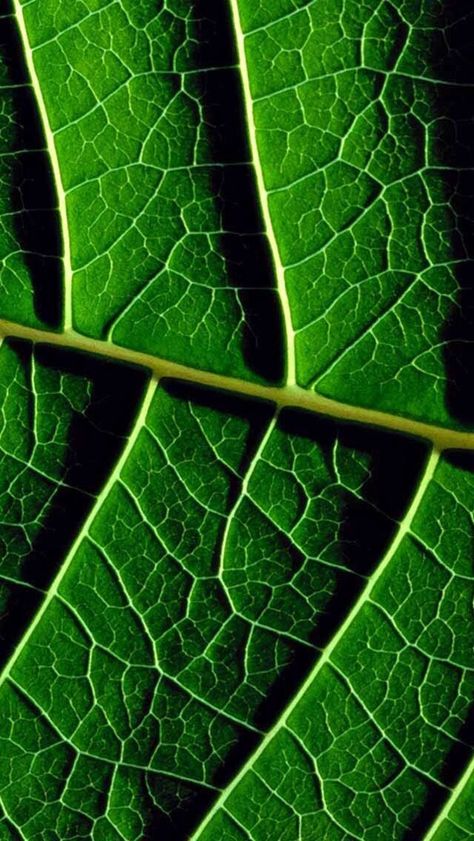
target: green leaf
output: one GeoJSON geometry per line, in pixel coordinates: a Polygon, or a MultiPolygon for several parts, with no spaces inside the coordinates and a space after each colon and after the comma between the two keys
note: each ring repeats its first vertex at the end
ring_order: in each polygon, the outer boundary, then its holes
{"type": "Polygon", "coordinates": [[[0,460],[0,840],[44,839],[246,841],[466,841],[474,836],[470,712],[472,686],[473,415],[468,398],[472,361],[472,71],[469,53],[474,17],[467,3],[330,0],[134,0],[10,0],[0,11],[0,460]]]}

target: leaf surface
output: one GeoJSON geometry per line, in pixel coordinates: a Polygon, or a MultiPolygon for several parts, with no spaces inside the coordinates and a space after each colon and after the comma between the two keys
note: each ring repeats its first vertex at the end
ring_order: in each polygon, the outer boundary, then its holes
{"type": "Polygon", "coordinates": [[[464,841],[474,836],[469,715],[472,692],[472,415],[468,399],[472,305],[470,295],[472,115],[466,104],[473,82],[467,47],[474,20],[468,4],[323,0],[128,2],[15,0],[0,13],[0,256],[0,396],[0,596],[1,670],[0,689],[0,839],[180,839],[238,841],[464,841]]]}

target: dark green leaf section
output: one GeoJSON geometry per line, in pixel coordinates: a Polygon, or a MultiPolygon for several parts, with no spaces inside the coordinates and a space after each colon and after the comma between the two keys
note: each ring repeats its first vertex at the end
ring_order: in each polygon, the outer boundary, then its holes
{"type": "Polygon", "coordinates": [[[69,548],[121,450],[133,420],[145,378],[140,372],[41,347],[33,350],[28,343],[3,344],[0,353],[0,523],[0,605],[1,664],[5,663],[12,646],[23,633],[69,548]]]}
{"type": "Polygon", "coordinates": [[[473,67],[471,62],[474,21],[471,2],[447,3],[442,0],[404,0],[399,3],[351,0],[260,3],[238,0],[246,33],[245,43],[254,108],[257,139],[276,237],[286,278],[295,332],[298,379],[304,385],[312,385],[330,397],[448,425],[473,423],[474,418],[464,399],[472,371],[472,352],[465,345],[472,340],[473,310],[471,270],[474,124],[472,120],[473,67]]]}
{"type": "Polygon", "coordinates": [[[470,778],[467,782],[453,806],[448,813],[433,836],[433,841],[468,841],[474,837],[474,779],[470,778]]]}
{"type": "MultiPolygon", "coordinates": [[[[467,781],[473,626],[469,622],[474,496],[469,456],[445,452],[437,464],[421,443],[304,414],[174,383],[145,383],[145,374],[111,363],[13,340],[2,345],[0,357],[0,626],[4,668],[0,682],[0,840],[195,841],[463,841],[473,837],[472,784],[467,781]]],[[[282,296],[286,333],[295,333],[298,381],[340,400],[455,427],[473,422],[468,399],[472,318],[472,62],[468,59],[474,18],[467,0],[452,5],[436,0],[237,0],[78,0],[28,0],[22,4],[27,37],[21,49],[11,2],[0,13],[0,317],[55,329],[61,323],[60,226],[70,247],[73,273],[61,279],[78,331],[137,349],[196,367],[249,378],[278,380],[285,363],[274,277],[287,283],[292,325],[282,296]],[[268,202],[275,274],[259,211],[268,202]],[[31,80],[25,74],[29,39],[34,69],[31,80]],[[249,161],[254,131],[260,159],[249,161]]]]}
{"type": "MultiPolygon", "coordinates": [[[[469,601],[472,596],[472,569],[466,559],[472,557],[471,521],[474,499],[469,467],[447,457],[439,466],[427,490],[413,524],[367,598],[311,682],[290,713],[274,730],[271,740],[234,789],[206,828],[195,838],[258,841],[293,839],[334,841],[420,839],[440,809],[469,757],[468,739],[473,737],[465,723],[473,688],[472,626],[469,620],[469,601]]],[[[467,789],[453,809],[450,819],[436,835],[436,840],[471,838],[467,789]]]]}
{"type": "Polygon", "coordinates": [[[58,328],[61,321],[60,239],[56,197],[51,176],[51,169],[43,135],[39,127],[35,101],[21,56],[22,52],[16,24],[12,16],[4,13],[8,4],[3,3],[0,12],[0,316],[36,327],[58,328]]]}
{"type": "Polygon", "coordinates": [[[398,445],[385,437],[290,414],[275,421],[270,408],[171,387],[157,391],[130,453],[68,565],[67,570],[2,688],[3,738],[0,793],[6,815],[26,839],[35,838],[36,827],[62,826],[57,837],[127,838],[185,837],[219,792],[228,785],[320,657],[320,651],[345,615],[392,539],[423,462],[423,447],[403,441],[398,445]],[[391,494],[383,492],[386,473],[391,473],[391,494]],[[42,762],[49,770],[48,785],[43,781],[42,762]]]}
{"type": "Polygon", "coordinates": [[[33,48],[33,58],[56,142],[66,200],[72,252],[73,320],[77,329],[89,335],[115,340],[122,344],[215,371],[277,379],[281,374],[277,305],[258,210],[242,116],[243,110],[226,3],[207,2],[137,3],[132,0],[109,4],[34,1],[25,5],[25,21],[33,48]]]}

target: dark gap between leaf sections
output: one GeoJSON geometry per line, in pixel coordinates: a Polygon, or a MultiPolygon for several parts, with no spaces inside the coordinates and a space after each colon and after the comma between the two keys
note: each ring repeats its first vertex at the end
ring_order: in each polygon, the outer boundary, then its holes
{"type": "Polygon", "coordinates": [[[11,158],[9,178],[11,183],[10,196],[15,232],[32,285],[34,311],[38,319],[51,329],[60,328],[62,320],[62,250],[58,200],[55,190],[53,174],[35,98],[28,75],[16,19],[12,16],[0,17],[0,57],[7,80],[12,86],[9,91],[15,118],[15,153],[11,158]]]}
{"type": "Polygon", "coordinates": [[[446,404],[453,418],[468,426],[474,424],[474,402],[471,397],[474,377],[474,173],[472,169],[474,153],[474,9],[471,0],[460,0],[460,2],[439,4],[439,11],[432,37],[431,62],[431,76],[448,82],[436,86],[435,108],[437,119],[434,137],[434,149],[439,166],[445,167],[441,175],[444,185],[445,197],[453,223],[451,235],[452,258],[458,286],[457,297],[442,335],[446,373],[446,404]]]}
{"type": "MultiPolygon", "coordinates": [[[[67,376],[77,376],[88,383],[88,405],[84,414],[76,410],[72,411],[64,460],[61,465],[61,480],[73,488],[58,484],[54,492],[40,532],[33,540],[29,553],[21,562],[22,579],[35,587],[47,590],[109,475],[122,451],[140,405],[147,374],[141,370],[97,359],[78,352],[68,352],[37,344],[34,354],[36,366],[67,376]]],[[[42,597],[33,590],[12,586],[10,594],[3,599],[0,621],[0,636],[3,662],[23,634],[42,597]]],[[[25,370],[31,371],[33,349],[29,343],[16,340],[10,343],[25,370]]],[[[31,430],[34,410],[32,397],[28,394],[30,419],[29,424],[31,430]]]]}
{"type": "Polygon", "coordinates": [[[268,241],[263,232],[264,228],[253,170],[248,163],[251,159],[246,123],[240,72],[234,67],[238,62],[233,36],[233,27],[229,3],[212,0],[194,0],[192,7],[193,64],[204,70],[192,76],[203,108],[203,126],[210,151],[211,190],[220,212],[222,231],[220,238],[220,250],[225,260],[229,284],[238,290],[237,294],[245,317],[243,354],[248,366],[258,375],[272,382],[281,382],[284,370],[283,330],[281,309],[275,286],[275,278],[268,241]],[[218,161],[224,166],[212,167],[212,161],[218,161]],[[204,68],[217,68],[209,72],[204,68]]]}
{"type": "MultiPolygon", "coordinates": [[[[277,430],[290,437],[309,439],[321,452],[329,474],[334,474],[327,486],[338,484],[331,460],[336,437],[341,450],[359,455],[367,466],[364,482],[357,490],[362,500],[342,486],[330,491],[337,500],[340,526],[334,537],[338,553],[337,562],[348,569],[339,573],[334,592],[322,612],[316,617],[314,631],[309,641],[313,647],[287,639],[292,651],[288,664],[281,672],[264,701],[254,713],[254,724],[265,732],[270,728],[299,688],[319,657],[319,649],[323,649],[347,615],[365,583],[365,578],[373,572],[390,543],[414,493],[427,456],[427,446],[413,439],[377,430],[320,418],[303,411],[284,410],[279,417],[277,430]]],[[[174,398],[210,408],[225,414],[243,417],[250,425],[245,458],[240,468],[244,476],[252,460],[274,412],[274,408],[269,404],[167,379],[162,385],[174,398]]],[[[228,754],[219,775],[218,785],[225,784],[239,769],[248,751],[242,743],[228,754]]],[[[237,479],[230,487],[228,509],[234,507],[242,488],[237,479]]]]}
{"type": "MultiPolygon", "coordinates": [[[[280,416],[277,428],[288,436],[309,438],[321,451],[329,472],[333,471],[332,459],[336,435],[340,449],[360,456],[368,468],[362,487],[357,489],[364,501],[358,500],[355,495],[340,487],[340,531],[338,543],[340,556],[337,561],[360,575],[340,574],[339,583],[323,614],[318,617],[312,639],[314,649],[292,641],[292,649],[287,666],[280,673],[267,696],[254,714],[254,724],[267,732],[282,713],[314,666],[325,647],[347,615],[365,583],[364,578],[371,574],[388,547],[415,491],[427,457],[428,447],[417,440],[383,431],[329,420],[296,410],[284,410],[280,416]]],[[[247,419],[254,428],[249,438],[243,471],[248,468],[275,409],[271,405],[193,385],[167,380],[162,385],[174,398],[247,419]]],[[[225,786],[240,769],[255,748],[252,740],[240,739],[226,756],[214,781],[219,786],[225,786]]],[[[418,838],[418,828],[429,824],[431,794],[425,809],[413,825],[411,838],[418,838]]],[[[238,482],[231,489],[229,505],[235,505],[240,488],[238,482]]],[[[443,791],[436,786],[435,800],[438,804],[443,791]]],[[[195,816],[194,825],[199,824],[200,816],[195,816]]]]}
{"type": "Polygon", "coordinates": [[[341,487],[337,489],[340,527],[334,536],[338,554],[334,562],[345,567],[347,572],[340,571],[338,584],[324,611],[318,618],[311,642],[318,648],[324,649],[344,620],[365,585],[365,581],[373,572],[389,547],[414,493],[426,460],[427,447],[414,439],[371,428],[315,417],[303,411],[286,410],[280,415],[279,426],[289,434],[308,438],[322,449],[329,474],[335,472],[332,463],[334,444],[337,439],[339,449],[354,454],[365,461],[367,474],[362,486],[355,489],[341,487]]]}

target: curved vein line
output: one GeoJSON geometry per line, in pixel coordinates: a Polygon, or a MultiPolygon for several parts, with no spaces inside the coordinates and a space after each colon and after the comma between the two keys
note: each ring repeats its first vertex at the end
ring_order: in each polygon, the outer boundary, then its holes
{"type": "Polygon", "coordinates": [[[409,760],[404,754],[401,748],[397,746],[393,738],[387,734],[386,728],[376,719],[377,709],[371,711],[359,693],[357,692],[349,679],[344,673],[332,660],[329,664],[350,695],[363,711],[366,716],[368,721],[376,728],[377,732],[382,738],[400,761],[409,769],[415,773],[424,780],[437,786],[448,793],[450,790],[448,786],[409,760]]]}
{"type": "Polygon", "coordinates": [[[279,249],[274,230],[270,212],[268,194],[265,185],[263,171],[256,138],[256,128],[253,111],[253,105],[247,61],[245,50],[245,37],[241,23],[237,0],[230,0],[230,3],[239,60],[240,74],[242,82],[244,102],[246,115],[247,133],[250,146],[257,187],[263,218],[265,231],[268,241],[276,275],[276,285],[280,301],[286,344],[286,379],[287,385],[294,385],[296,381],[296,368],[294,332],[288,295],[286,287],[284,266],[281,261],[279,249]]]}
{"type": "Polygon", "coordinates": [[[151,378],[146,391],[132,431],[122,453],[78,534],[32,621],[0,673],[0,686],[10,677],[14,666],[59,590],[61,584],[70,567],[80,543],[88,533],[93,522],[98,512],[107,498],[110,491],[119,476],[126,461],[135,444],[138,436],[145,423],[149,408],[157,386],[157,381],[151,378]]]}
{"type": "Polygon", "coordinates": [[[233,601],[224,580],[225,566],[225,555],[231,529],[234,524],[235,517],[240,506],[243,501],[248,495],[248,485],[259,462],[266,445],[269,440],[277,422],[278,412],[276,412],[270,420],[266,430],[263,434],[249,465],[243,477],[235,500],[231,508],[226,517],[226,522],[222,538],[219,560],[219,568],[217,574],[234,609],[233,601]]]}
{"type": "Polygon", "coordinates": [[[460,795],[474,773],[474,756],[473,758],[465,770],[461,778],[453,789],[449,798],[445,803],[443,808],[439,813],[425,836],[424,841],[432,841],[441,825],[445,819],[449,819],[449,814],[457,799],[460,795]]]}
{"type": "Polygon", "coordinates": [[[363,607],[368,601],[374,588],[387,568],[405,536],[409,531],[427,488],[434,474],[435,469],[441,455],[434,447],[427,461],[424,473],[419,483],[417,490],[393,540],[384,556],[346,618],[333,637],[309,674],[282,714],[229,785],[217,799],[205,818],[190,837],[189,841],[197,841],[205,829],[239,783],[265,750],[282,727],[286,725],[290,716],[323,667],[327,664],[332,664],[331,657],[336,647],[363,607]]]}
{"type": "Polygon", "coordinates": [[[274,403],[281,409],[288,408],[301,410],[343,421],[378,427],[430,441],[439,452],[448,449],[474,450],[474,432],[453,429],[366,407],[344,403],[324,396],[314,391],[309,391],[297,385],[272,386],[198,369],[108,342],[84,336],[72,330],[67,333],[58,333],[34,328],[0,319],[0,338],[15,338],[62,347],[66,350],[76,350],[149,369],[157,380],[164,378],[179,380],[274,403]]]}
{"type": "Polygon", "coordinates": [[[63,184],[58,156],[53,132],[50,125],[47,109],[33,59],[33,50],[30,43],[22,6],[21,0],[13,0],[13,7],[23,49],[24,57],[36,102],[50,160],[57,199],[59,215],[61,223],[63,274],[63,289],[64,299],[63,320],[64,330],[69,331],[72,327],[72,277],[71,250],[66,201],[66,195],[63,184]]]}
{"type": "Polygon", "coordinates": [[[72,741],[75,735],[75,732],[69,737],[64,734],[46,711],[42,708],[38,702],[29,695],[22,685],[18,683],[13,677],[9,677],[9,683],[16,693],[21,696],[25,703],[32,707],[35,712],[46,721],[49,726],[61,742],[66,744],[76,751],[77,755],[87,757],[117,768],[130,768],[136,770],[165,776],[175,780],[187,782],[196,785],[201,786],[214,792],[218,791],[217,787],[210,784],[204,781],[195,779],[167,770],[143,764],[143,765],[119,758],[117,759],[110,758],[96,754],[88,750],[78,748],[72,741]]]}

